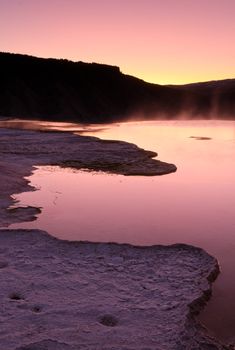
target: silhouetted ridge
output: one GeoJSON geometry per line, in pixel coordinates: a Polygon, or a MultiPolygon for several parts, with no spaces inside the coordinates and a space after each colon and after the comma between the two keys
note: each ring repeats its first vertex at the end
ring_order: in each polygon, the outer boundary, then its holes
{"type": "Polygon", "coordinates": [[[234,114],[234,87],[229,87],[227,92],[224,86],[215,103],[214,90],[208,92],[198,87],[186,86],[164,86],[147,83],[142,80],[121,73],[119,67],[94,63],[74,62],[63,59],[45,59],[25,55],[5,53],[0,53],[0,115],[24,118],[31,118],[85,122],[90,123],[118,121],[124,120],[132,114],[146,119],[154,117],[159,118],[176,118],[178,114],[183,113],[196,117],[200,114],[208,117],[215,106],[223,114],[234,114]]]}
{"type": "Polygon", "coordinates": [[[211,117],[215,116],[222,119],[235,119],[235,79],[225,79],[223,80],[216,80],[205,82],[201,82],[182,85],[168,85],[168,87],[173,87],[181,91],[184,91],[186,95],[190,93],[192,98],[191,104],[195,110],[198,109],[198,113],[200,113],[205,116],[210,116],[211,117]]]}

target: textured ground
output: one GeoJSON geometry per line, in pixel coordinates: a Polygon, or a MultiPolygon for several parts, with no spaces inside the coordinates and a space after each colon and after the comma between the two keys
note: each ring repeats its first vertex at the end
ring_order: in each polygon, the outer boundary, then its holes
{"type": "Polygon", "coordinates": [[[2,230],[0,234],[0,306],[1,312],[0,349],[41,350],[71,350],[84,349],[121,350],[152,349],[156,350],[187,349],[224,349],[203,335],[203,329],[195,322],[192,312],[200,309],[201,305],[210,294],[210,287],[208,281],[212,281],[219,271],[216,260],[200,249],[184,245],[147,247],[135,247],[127,245],[63,242],[55,239],[40,231],[12,231],[2,230]]]}
{"type": "Polygon", "coordinates": [[[44,132],[24,130],[4,129],[0,129],[0,181],[1,185],[0,216],[0,224],[4,226],[14,222],[31,220],[41,211],[36,208],[21,208],[10,210],[5,209],[12,204],[12,200],[9,196],[22,191],[33,190],[28,185],[27,181],[23,178],[30,175],[34,166],[39,165],[58,165],[66,167],[74,167],[78,169],[84,168],[92,170],[99,170],[126,175],[161,175],[176,171],[176,165],[165,163],[152,158],[158,155],[153,152],[143,150],[132,144],[126,142],[116,141],[104,141],[94,137],[86,137],[63,132],[44,132]]]}
{"type": "MultiPolygon", "coordinates": [[[[64,242],[55,239],[40,231],[7,230],[1,229],[0,237],[0,350],[120,350],[173,350],[226,349],[215,341],[207,337],[203,329],[194,318],[194,313],[198,312],[210,294],[210,283],[218,274],[217,261],[201,249],[182,245],[141,248],[126,245],[64,242]]],[[[36,208],[23,208],[7,209],[13,202],[10,195],[31,189],[24,177],[30,174],[34,165],[54,164],[109,171],[128,175],[133,174],[158,175],[177,170],[174,165],[160,162],[151,158],[157,154],[142,150],[134,145],[123,142],[103,141],[96,138],[76,136],[65,133],[54,133],[0,129],[0,184],[1,188],[0,207],[0,228],[11,223],[34,219],[41,210],[36,208]]]]}

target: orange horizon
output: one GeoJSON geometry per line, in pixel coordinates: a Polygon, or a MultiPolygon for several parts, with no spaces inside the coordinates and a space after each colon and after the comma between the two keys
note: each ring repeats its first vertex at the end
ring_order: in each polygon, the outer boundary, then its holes
{"type": "Polygon", "coordinates": [[[89,61],[91,62],[85,61],[77,60],[65,57],[60,57],[44,56],[34,55],[30,53],[10,52],[3,51],[6,53],[24,55],[45,59],[51,59],[66,60],[74,62],[94,63],[108,65],[113,66],[117,66],[119,67],[121,72],[126,75],[130,75],[149,83],[161,85],[183,85],[197,83],[203,83],[215,81],[224,80],[231,80],[235,79],[235,77],[221,76],[223,77],[217,78],[212,78],[208,80],[202,80],[188,81],[179,83],[178,81],[172,82],[166,82],[152,81],[146,77],[140,75],[134,74],[129,73],[131,72],[124,72],[120,66],[111,64],[107,62],[99,62],[89,61]]]}
{"type": "Polygon", "coordinates": [[[45,0],[39,2],[30,0],[2,0],[0,6],[0,50],[15,53],[21,53],[41,57],[63,58],[75,61],[94,62],[119,66],[122,72],[155,84],[184,84],[215,80],[229,79],[235,76],[234,68],[235,52],[232,35],[235,31],[235,22],[233,16],[235,12],[235,2],[231,0],[196,0],[133,0],[101,0],[97,1],[93,0],[53,0],[49,2],[45,0]]]}

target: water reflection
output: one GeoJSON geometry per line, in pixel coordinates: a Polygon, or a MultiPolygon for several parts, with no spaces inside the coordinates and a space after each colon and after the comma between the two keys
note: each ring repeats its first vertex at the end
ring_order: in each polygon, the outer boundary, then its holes
{"type": "Polygon", "coordinates": [[[97,132],[87,131],[86,135],[93,135],[106,139],[119,139],[135,143],[144,148],[158,152],[161,160],[175,163],[178,169],[176,173],[160,177],[128,177],[78,172],[67,169],[39,168],[31,178],[33,184],[40,187],[40,191],[22,194],[17,197],[25,204],[43,207],[43,211],[36,222],[19,225],[12,225],[12,227],[35,227],[46,230],[59,238],[77,240],[126,242],[140,245],[186,243],[202,247],[219,259],[222,269],[222,273],[215,285],[213,299],[201,317],[208,327],[223,339],[228,340],[234,336],[235,315],[233,311],[235,307],[235,283],[232,277],[235,270],[234,250],[235,246],[235,222],[234,218],[235,196],[235,165],[234,122],[207,121],[182,122],[163,122],[131,123],[115,125],[97,132]],[[197,142],[191,135],[200,135],[201,142],[197,142]],[[211,138],[209,142],[203,138],[211,138]]]}

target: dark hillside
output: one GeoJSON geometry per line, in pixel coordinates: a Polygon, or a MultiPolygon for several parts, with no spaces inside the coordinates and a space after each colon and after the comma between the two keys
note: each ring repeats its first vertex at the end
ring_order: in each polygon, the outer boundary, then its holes
{"type": "Polygon", "coordinates": [[[144,119],[157,118],[175,119],[180,113],[192,118],[203,117],[208,118],[215,114],[222,118],[235,118],[235,84],[231,81],[202,83],[179,86],[164,86],[148,83],[134,77],[122,74],[118,67],[92,63],[74,62],[66,60],[50,59],[44,59],[18,54],[0,53],[0,115],[22,118],[74,121],[89,123],[98,123],[124,120],[130,116],[135,115],[144,119]]]}
{"type": "Polygon", "coordinates": [[[101,122],[125,119],[130,113],[143,112],[148,115],[156,111],[160,113],[164,112],[169,116],[177,113],[181,110],[182,93],[172,88],[147,83],[139,79],[122,74],[118,67],[92,63],[74,62],[63,60],[37,58],[29,56],[4,53],[0,53],[0,114],[6,116],[18,116],[18,117],[62,120],[75,120],[85,122],[101,122]]]}
{"type": "Polygon", "coordinates": [[[209,114],[212,118],[214,115],[222,119],[235,119],[235,79],[225,79],[225,80],[202,82],[183,85],[170,85],[167,87],[173,87],[185,92],[185,93],[189,93],[189,92],[193,94],[193,104],[196,108],[200,106],[202,107],[202,111],[205,116],[209,114]],[[206,104],[208,107],[208,111],[206,111],[206,104]]]}

